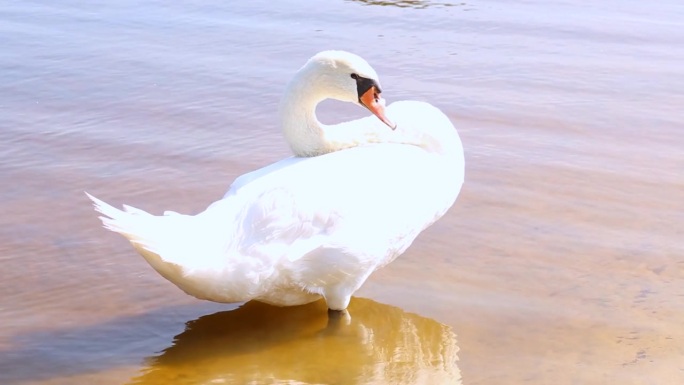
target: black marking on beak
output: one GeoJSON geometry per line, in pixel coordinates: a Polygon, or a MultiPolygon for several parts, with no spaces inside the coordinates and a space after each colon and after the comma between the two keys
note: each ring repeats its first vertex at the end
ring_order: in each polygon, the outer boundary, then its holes
{"type": "Polygon", "coordinates": [[[376,94],[380,94],[382,92],[380,87],[376,81],[372,79],[366,78],[353,74],[352,77],[356,80],[357,86],[357,91],[359,103],[362,103],[361,98],[371,87],[375,87],[376,94]]]}

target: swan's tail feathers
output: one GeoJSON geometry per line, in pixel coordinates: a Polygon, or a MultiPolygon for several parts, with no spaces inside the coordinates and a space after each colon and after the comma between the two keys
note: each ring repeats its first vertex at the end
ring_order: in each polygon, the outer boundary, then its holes
{"type": "Polygon", "coordinates": [[[105,228],[122,235],[130,241],[136,249],[143,253],[141,249],[161,256],[159,232],[159,217],[150,214],[142,210],[130,206],[124,205],[124,210],[118,209],[91,195],[86,192],[86,195],[92,200],[95,210],[103,215],[100,218],[105,228]]]}
{"type": "Polygon", "coordinates": [[[134,247],[154,269],[167,279],[184,289],[180,286],[179,281],[184,274],[184,269],[180,263],[182,254],[177,256],[177,251],[181,253],[185,252],[180,234],[185,227],[180,219],[186,217],[178,215],[174,217],[156,216],[134,207],[124,205],[124,210],[118,209],[94,197],[86,192],[87,196],[91,199],[97,212],[103,214],[100,218],[105,228],[122,235],[129,240],[134,247]]]}
{"type": "Polygon", "coordinates": [[[96,211],[102,214],[100,218],[105,228],[124,236],[152,266],[160,272],[160,263],[169,263],[188,269],[201,266],[202,262],[210,261],[210,256],[216,255],[217,263],[222,255],[216,253],[222,250],[212,237],[209,231],[204,231],[201,223],[193,216],[171,213],[160,216],[153,215],[133,207],[124,205],[124,211],[116,208],[86,193],[93,203],[96,211]],[[196,258],[199,254],[203,258],[196,258]]]}
{"type": "Polygon", "coordinates": [[[104,227],[107,229],[121,234],[133,242],[137,238],[134,231],[133,232],[135,226],[132,222],[131,216],[143,216],[141,215],[151,216],[152,215],[139,209],[124,205],[124,212],[91,195],[86,192],[85,194],[90,198],[93,203],[95,210],[104,215],[99,217],[102,222],[104,227]]]}

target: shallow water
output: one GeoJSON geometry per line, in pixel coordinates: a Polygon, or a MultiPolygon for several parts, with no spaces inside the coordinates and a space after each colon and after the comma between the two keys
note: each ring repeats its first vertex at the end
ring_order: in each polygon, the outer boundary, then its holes
{"type": "MultiPolygon", "coordinates": [[[[307,6],[288,1],[193,5],[163,2],[95,4],[10,1],[0,5],[0,247],[0,384],[210,383],[452,383],[477,384],[681,384],[684,380],[684,119],[681,112],[684,105],[684,7],[678,2],[603,1],[599,4],[556,1],[446,3],[425,1],[318,1],[307,6]],[[351,322],[330,326],[319,303],[305,308],[275,309],[251,303],[242,308],[201,302],[188,297],[160,277],[119,237],[103,230],[83,193],[84,189],[112,203],[126,203],[157,213],[167,209],[195,214],[221,195],[236,176],[289,155],[274,114],[284,84],[312,53],[331,48],[354,51],[369,60],[380,74],[387,102],[405,99],[427,100],[444,110],[454,121],[466,147],[466,184],[455,206],[399,259],[371,277],[351,305],[351,322]]],[[[363,110],[327,102],[320,110],[321,119],[330,122],[364,115],[363,110]]]]}

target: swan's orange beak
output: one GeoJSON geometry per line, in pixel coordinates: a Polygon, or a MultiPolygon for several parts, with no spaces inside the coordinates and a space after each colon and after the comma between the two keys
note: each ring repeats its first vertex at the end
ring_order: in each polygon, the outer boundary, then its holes
{"type": "Polygon", "coordinates": [[[375,86],[371,86],[360,98],[361,103],[367,108],[384,123],[388,126],[393,130],[396,128],[396,124],[395,124],[390,120],[386,117],[385,112],[384,100],[381,99],[377,91],[375,86]]]}

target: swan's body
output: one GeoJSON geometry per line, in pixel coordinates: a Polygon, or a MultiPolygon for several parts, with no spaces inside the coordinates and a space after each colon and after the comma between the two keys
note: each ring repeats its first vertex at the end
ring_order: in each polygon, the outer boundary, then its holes
{"type": "MultiPolygon", "coordinates": [[[[130,207],[122,211],[92,197],[106,227],[125,236],[156,271],[187,293],[198,298],[219,302],[237,302],[256,300],[283,306],[304,304],[324,296],[330,309],[341,310],[346,308],[350,298],[372,272],[390,262],[407,249],[420,232],[440,218],[455,201],[464,178],[464,159],[460,139],[448,118],[436,108],[422,102],[396,102],[387,109],[370,109],[387,124],[397,122],[397,130],[391,130],[374,117],[330,127],[319,125],[314,112],[299,126],[295,123],[298,107],[286,96],[281,109],[285,134],[295,153],[300,148],[303,155],[321,155],[310,157],[292,157],[239,177],[223,198],[195,216],[170,213],[158,217],[130,207]]],[[[327,55],[352,55],[344,53],[334,52],[327,55]]],[[[300,92],[290,90],[289,95],[297,96],[300,92]]],[[[311,61],[299,72],[300,77],[311,61]]],[[[340,71],[339,63],[333,70],[340,71]]]]}

